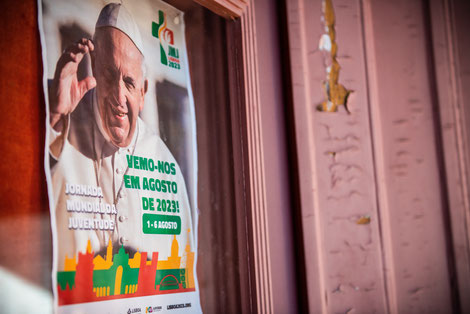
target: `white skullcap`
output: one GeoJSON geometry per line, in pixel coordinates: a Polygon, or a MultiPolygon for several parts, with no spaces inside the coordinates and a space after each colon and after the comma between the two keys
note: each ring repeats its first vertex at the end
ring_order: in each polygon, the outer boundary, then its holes
{"type": "Polygon", "coordinates": [[[143,50],[143,44],[140,32],[138,27],[136,23],[128,10],[122,5],[118,3],[110,3],[104,7],[101,11],[99,16],[95,28],[95,32],[98,28],[105,27],[113,27],[120,30],[124,33],[130,38],[142,55],[144,55],[143,50]]]}

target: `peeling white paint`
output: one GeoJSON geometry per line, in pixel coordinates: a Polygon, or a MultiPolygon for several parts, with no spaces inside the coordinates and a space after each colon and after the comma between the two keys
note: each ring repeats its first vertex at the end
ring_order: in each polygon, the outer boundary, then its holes
{"type": "Polygon", "coordinates": [[[332,45],[331,43],[331,39],[329,35],[328,34],[324,34],[320,37],[319,46],[319,50],[324,51],[331,52],[332,45]]]}

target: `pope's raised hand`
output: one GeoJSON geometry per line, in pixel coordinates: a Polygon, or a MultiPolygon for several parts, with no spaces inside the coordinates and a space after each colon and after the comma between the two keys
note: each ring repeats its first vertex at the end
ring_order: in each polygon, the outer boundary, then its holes
{"type": "Polygon", "coordinates": [[[74,111],[76,107],[87,91],[96,86],[96,81],[94,77],[90,76],[78,82],[77,74],[78,66],[85,54],[94,50],[94,45],[90,39],[82,38],[82,39],[66,48],[57,63],[54,78],[49,88],[50,124],[56,131],[62,131],[63,123],[59,123],[64,117],[74,111]]]}

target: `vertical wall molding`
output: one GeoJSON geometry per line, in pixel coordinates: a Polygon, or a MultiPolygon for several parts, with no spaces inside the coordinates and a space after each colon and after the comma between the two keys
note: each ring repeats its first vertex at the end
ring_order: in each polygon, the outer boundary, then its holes
{"type": "Polygon", "coordinates": [[[239,251],[240,257],[240,271],[243,277],[242,288],[249,292],[242,292],[242,298],[247,304],[242,305],[242,312],[273,313],[272,276],[271,269],[268,218],[266,196],[266,182],[263,145],[258,59],[255,6],[248,0],[193,0],[225,18],[238,20],[228,22],[227,40],[228,48],[228,59],[235,63],[228,67],[232,69],[229,77],[231,89],[230,94],[233,118],[234,164],[237,195],[236,203],[241,212],[237,213],[239,240],[246,243],[240,243],[239,251]]]}
{"type": "MultiPolygon", "coordinates": [[[[370,106],[370,121],[372,129],[372,140],[374,144],[374,158],[377,194],[380,222],[380,235],[382,247],[382,258],[384,266],[384,288],[386,292],[387,312],[394,314],[399,313],[397,306],[396,286],[395,279],[396,275],[393,260],[393,240],[391,234],[391,226],[387,223],[383,223],[390,221],[388,196],[384,187],[386,180],[386,167],[383,162],[385,160],[383,145],[380,140],[384,137],[381,126],[380,112],[378,106],[370,106]]],[[[380,104],[379,99],[377,81],[377,71],[374,54],[374,33],[372,9],[370,1],[366,0],[361,0],[361,6],[363,37],[369,40],[364,40],[365,62],[367,69],[368,100],[370,104],[380,104]]]]}
{"type": "Polygon", "coordinates": [[[255,10],[253,4],[246,8],[245,14],[241,17],[242,47],[245,104],[244,117],[246,125],[248,165],[249,174],[248,177],[250,190],[248,196],[248,200],[251,210],[251,216],[252,248],[254,255],[254,263],[256,303],[258,313],[273,313],[271,269],[270,263],[268,222],[266,202],[265,175],[261,123],[261,108],[259,91],[258,58],[256,39],[255,10]]]}
{"type": "Polygon", "coordinates": [[[441,0],[430,0],[430,10],[435,72],[440,119],[441,121],[440,130],[442,138],[446,181],[450,214],[450,222],[453,246],[455,257],[456,287],[459,297],[461,313],[466,313],[470,312],[470,267],[470,184],[468,180],[470,155],[468,142],[469,138],[467,125],[469,121],[465,106],[468,101],[464,96],[469,95],[469,91],[464,91],[460,75],[461,67],[459,56],[459,42],[464,47],[464,43],[460,42],[457,33],[458,27],[455,23],[464,22],[455,17],[456,6],[462,5],[465,1],[441,0]]]}
{"type": "MultiPolygon", "coordinates": [[[[306,296],[309,313],[327,313],[327,293],[325,285],[325,267],[323,263],[322,234],[320,206],[318,202],[318,188],[316,178],[317,174],[315,169],[316,159],[316,146],[314,142],[314,136],[311,106],[312,101],[311,88],[309,88],[310,77],[307,46],[308,42],[305,17],[306,8],[304,0],[286,0],[286,8],[288,40],[290,60],[294,129],[297,143],[303,144],[297,146],[300,205],[300,213],[302,225],[302,236],[304,249],[306,281],[306,296]]],[[[318,12],[318,19],[321,13],[318,12]]]]}

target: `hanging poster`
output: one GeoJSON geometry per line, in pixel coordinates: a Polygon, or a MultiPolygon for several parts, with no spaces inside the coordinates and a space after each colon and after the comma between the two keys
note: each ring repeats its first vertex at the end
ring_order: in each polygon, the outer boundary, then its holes
{"type": "Polygon", "coordinates": [[[192,96],[184,34],[184,17],[182,12],[158,0],[113,2],[94,0],[39,0],[39,20],[44,66],[44,91],[47,109],[45,161],[53,234],[53,283],[56,313],[108,313],[201,312],[196,274],[197,246],[197,161],[194,105],[192,96]]]}

